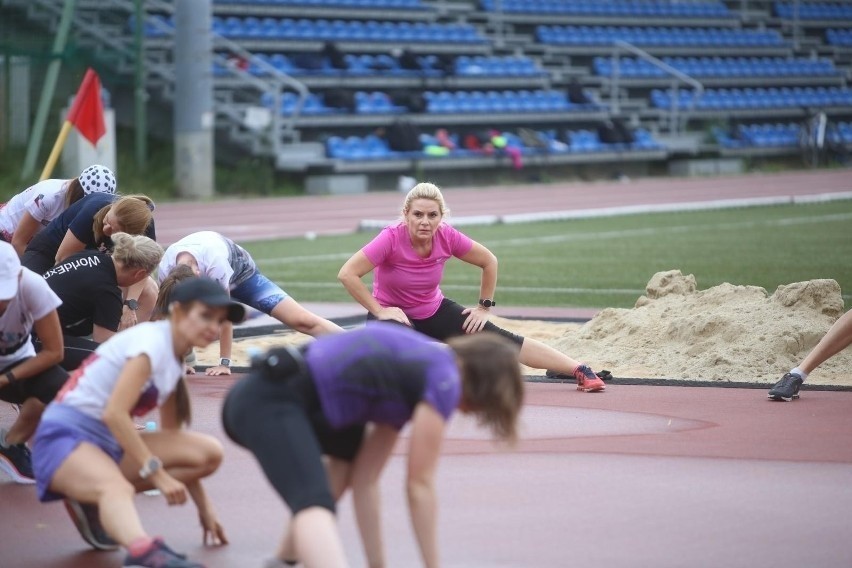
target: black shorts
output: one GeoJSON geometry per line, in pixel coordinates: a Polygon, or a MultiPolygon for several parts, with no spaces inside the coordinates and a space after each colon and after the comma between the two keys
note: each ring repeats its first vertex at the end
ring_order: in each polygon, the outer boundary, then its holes
{"type": "Polygon", "coordinates": [[[222,416],[224,429],[230,438],[254,454],[272,485],[289,506],[293,514],[309,507],[319,506],[334,511],[335,506],[322,460],[323,454],[347,461],[354,460],[363,441],[365,426],[357,425],[343,429],[333,429],[323,414],[312,378],[308,370],[281,376],[264,369],[253,368],[249,375],[234,385],[226,397],[222,416]]]}
{"type": "MultiPolygon", "coordinates": [[[[463,325],[468,316],[462,313],[467,308],[445,297],[435,314],[425,319],[415,319],[409,318],[413,328],[417,331],[440,341],[445,341],[451,337],[463,335],[464,331],[463,325]]],[[[485,325],[482,331],[488,331],[500,334],[520,346],[524,343],[524,337],[503,329],[489,321],[485,325]]],[[[375,316],[368,314],[368,320],[376,320],[375,316]]]]}
{"type": "MultiPolygon", "coordinates": [[[[55,365],[30,378],[17,380],[13,383],[0,388],[0,400],[15,404],[23,404],[28,398],[36,398],[45,404],[50,403],[65,383],[68,377],[68,373],[60,367],[55,365]]],[[[0,370],[0,376],[26,360],[26,358],[0,370]]]]}

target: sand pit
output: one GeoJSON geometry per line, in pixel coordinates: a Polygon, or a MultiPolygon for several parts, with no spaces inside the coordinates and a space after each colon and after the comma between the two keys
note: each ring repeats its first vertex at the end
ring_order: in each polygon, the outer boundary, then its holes
{"type": "MultiPolygon", "coordinates": [[[[605,309],[585,325],[493,318],[495,323],[520,334],[538,339],[599,369],[608,369],[617,377],[626,377],[773,383],[785,372],[796,365],[819,340],[843,312],[843,302],[839,285],[833,280],[815,280],[780,286],[771,294],[759,287],[724,284],[705,290],[698,290],[695,278],[677,271],[657,273],[648,283],[645,295],[640,297],[632,309],[605,309]]],[[[809,377],[809,384],[852,386],[852,351],[851,347],[831,359],[809,377]]],[[[233,359],[238,367],[247,364],[249,349],[263,349],[284,343],[301,343],[311,338],[297,333],[281,332],[272,335],[235,341],[233,359]]],[[[218,344],[197,353],[199,365],[212,365],[218,360],[218,344]]],[[[527,369],[527,373],[535,375],[543,372],[527,369]]]]}

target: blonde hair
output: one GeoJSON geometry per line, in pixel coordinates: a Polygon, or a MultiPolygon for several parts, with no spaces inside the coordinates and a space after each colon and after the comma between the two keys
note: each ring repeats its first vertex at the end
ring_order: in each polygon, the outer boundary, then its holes
{"type": "Polygon", "coordinates": [[[132,235],[122,232],[113,233],[111,238],[114,245],[112,253],[113,259],[119,261],[126,266],[133,269],[144,269],[146,273],[150,275],[160,262],[164,253],[163,248],[153,240],[143,235],[132,235]]]}
{"type": "Polygon", "coordinates": [[[404,216],[409,212],[412,202],[417,199],[428,199],[434,201],[438,204],[442,217],[448,216],[450,211],[445,202],[440,188],[432,183],[426,182],[421,182],[414,186],[407,194],[403,205],[402,212],[404,216]]]}
{"type": "Polygon", "coordinates": [[[93,218],[93,230],[96,244],[104,239],[103,226],[104,219],[109,212],[113,211],[116,221],[124,232],[133,235],[143,234],[153,220],[154,201],[144,195],[130,195],[121,197],[111,204],[100,209],[93,218]]]}
{"type": "Polygon", "coordinates": [[[459,358],[462,378],[462,402],[477,416],[480,423],[488,427],[497,438],[512,443],[516,442],[518,417],[523,403],[524,391],[523,379],[518,358],[519,350],[518,345],[504,337],[492,332],[480,332],[470,335],[451,337],[447,342],[459,358]]]}

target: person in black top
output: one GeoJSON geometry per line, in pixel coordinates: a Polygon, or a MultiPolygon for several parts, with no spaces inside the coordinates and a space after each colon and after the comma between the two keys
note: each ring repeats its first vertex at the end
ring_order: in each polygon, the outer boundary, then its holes
{"type": "Polygon", "coordinates": [[[132,236],[125,233],[112,233],[113,247],[112,254],[95,250],[86,250],[75,253],[45,272],[44,277],[50,287],[62,301],[62,305],[57,309],[65,343],[63,366],[68,371],[76,369],[97,346],[118,331],[123,307],[121,287],[129,287],[147,278],[160,262],[164,251],[156,242],[145,236],[132,236]]]}
{"type": "MultiPolygon", "coordinates": [[[[145,195],[125,196],[121,197],[107,194],[93,194],[83,198],[71,206],[41,231],[30,242],[21,260],[21,264],[40,275],[72,254],[87,249],[110,251],[113,245],[110,236],[119,231],[132,235],[142,234],[156,241],[155,227],[152,214],[154,207],[153,201],[145,195]]],[[[123,291],[125,302],[121,328],[149,319],[157,296],[157,284],[151,279],[146,279],[123,291]]]]}

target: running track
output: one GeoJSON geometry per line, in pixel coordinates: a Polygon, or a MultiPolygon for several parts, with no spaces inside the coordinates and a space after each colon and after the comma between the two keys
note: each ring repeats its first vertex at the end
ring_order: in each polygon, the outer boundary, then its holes
{"type": "MultiPolygon", "coordinates": [[[[798,402],[768,403],[763,390],[612,385],[605,394],[579,394],[572,385],[531,383],[528,387],[523,440],[513,452],[496,450],[471,423],[456,416],[448,434],[439,473],[441,557],[447,568],[539,568],[584,566],[600,568],[755,568],[847,568],[852,565],[852,489],[852,393],[805,391],[798,402]]],[[[203,549],[193,505],[169,509],[161,497],[139,496],[137,502],[145,525],[152,533],[167,535],[169,544],[214,568],[258,568],[274,549],[289,516],[249,454],[227,441],[224,465],[206,484],[232,543],[220,549],[203,549]]],[[[122,554],[89,552],[59,503],[37,504],[32,486],[1,484],[0,565],[6,568],[101,568],[121,566],[122,554]]],[[[403,442],[382,477],[385,540],[390,567],[418,567],[418,557],[405,506],[403,442]]],[[[219,422],[220,401],[233,379],[191,378],[196,429],[224,438],[219,422]]],[[[350,499],[345,497],[338,514],[346,551],[355,566],[363,566],[350,499]]],[[[0,423],[13,419],[9,405],[0,406],[0,423]]]]}
{"type": "MultiPolygon", "coordinates": [[[[852,170],[837,170],[817,173],[804,172],[713,178],[643,178],[628,183],[608,182],[518,186],[504,186],[493,188],[444,188],[445,198],[453,216],[503,215],[677,204],[683,205],[731,199],[768,198],[785,196],[802,197],[830,193],[852,192],[852,170]]],[[[392,192],[372,192],[358,195],[226,200],[196,203],[166,203],[159,205],[155,213],[159,241],[167,245],[190,233],[201,230],[215,230],[240,242],[302,236],[310,230],[320,235],[349,233],[356,230],[362,220],[390,220],[398,216],[404,194],[392,192]]]]}

